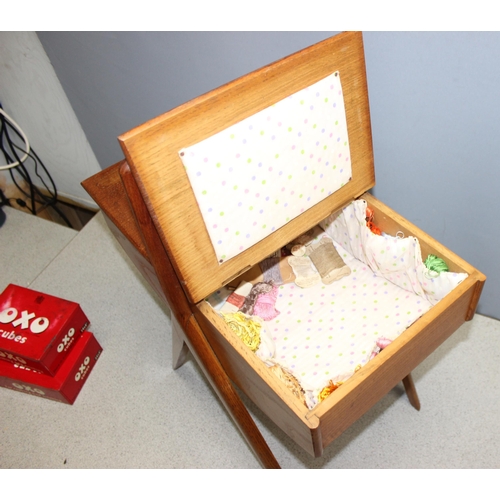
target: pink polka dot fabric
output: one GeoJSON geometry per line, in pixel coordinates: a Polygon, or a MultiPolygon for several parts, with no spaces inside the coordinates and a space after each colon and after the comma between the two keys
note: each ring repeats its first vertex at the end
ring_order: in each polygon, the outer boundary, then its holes
{"type": "Polygon", "coordinates": [[[337,72],[299,92],[199,143],[178,152],[185,167],[219,263],[225,262],[263,239],[340,188],[350,180],[352,173],[345,112],[340,76],[337,72]]]}

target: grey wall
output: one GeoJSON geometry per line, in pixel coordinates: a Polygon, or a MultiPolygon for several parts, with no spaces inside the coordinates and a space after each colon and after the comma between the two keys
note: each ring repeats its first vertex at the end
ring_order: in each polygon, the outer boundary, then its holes
{"type": "Polygon", "coordinates": [[[500,236],[494,214],[500,190],[500,65],[500,33],[365,33],[365,45],[377,182],[374,192],[376,196],[486,274],[488,278],[478,312],[500,319],[500,267],[499,262],[500,236]]]}
{"type": "MultiPolygon", "coordinates": [[[[32,148],[43,162],[55,184],[59,197],[90,208],[97,208],[97,206],[79,183],[99,171],[100,167],[78,119],[35,31],[0,31],[0,101],[6,113],[19,125],[26,135],[32,148]]],[[[4,169],[0,174],[0,187],[7,198],[17,198],[21,195],[11,177],[11,173],[4,169]]],[[[39,166],[40,178],[35,173],[35,164],[28,159],[26,166],[30,174],[32,182],[42,189],[46,188],[43,182],[50,187],[49,178],[39,166]]],[[[0,153],[0,163],[5,165],[4,156],[0,153]]],[[[21,177],[14,173],[17,183],[21,183],[21,177]]]]}
{"type": "MultiPolygon", "coordinates": [[[[364,36],[371,109],[377,183],[374,194],[396,210],[487,274],[488,279],[478,312],[500,319],[500,311],[497,305],[500,294],[500,267],[497,262],[500,235],[494,222],[494,202],[500,190],[499,156],[500,66],[500,33],[439,33],[367,32],[364,36]]],[[[56,71],[100,163],[103,168],[123,158],[115,136],[196,96],[250,71],[334,34],[333,32],[219,33],[204,32],[118,33],[38,32],[39,37],[56,71]]]]}
{"type": "Polygon", "coordinates": [[[122,133],[197,96],[262,66],[330,36],[330,32],[277,33],[185,32],[38,32],[39,37],[79,118],[97,157],[103,168],[123,158],[116,137],[122,133]]]}

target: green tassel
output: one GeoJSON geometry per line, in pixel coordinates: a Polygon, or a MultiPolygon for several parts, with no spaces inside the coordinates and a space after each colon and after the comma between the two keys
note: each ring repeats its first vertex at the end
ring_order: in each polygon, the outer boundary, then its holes
{"type": "Polygon", "coordinates": [[[427,268],[432,271],[437,272],[435,273],[447,272],[450,270],[444,260],[430,253],[424,263],[427,268]]]}

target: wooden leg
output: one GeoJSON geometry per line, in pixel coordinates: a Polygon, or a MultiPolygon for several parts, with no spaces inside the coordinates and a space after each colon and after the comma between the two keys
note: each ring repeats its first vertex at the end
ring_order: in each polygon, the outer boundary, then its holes
{"type": "Polygon", "coordinates": [[[183,336],[180,330],[180,326],[175,318],[172,315],[172,366],[174,370],[175,370],[184,364],[186,360],[189,353],[189,349],[187,345],[184,341],[183,336]]]}
{"type": "Polygon", "coordinates": [[[130,169],[125,162],[120,167],[120,175],[149,258],[154,269],[166,300],[183,333],[182,337],[223,404],[249,445],[265,468],[280,468],[279,464],[237,392],[227,374],[218,359],[191,311],[189,303],[172,265],[130,169]]]}
{"type": "Polygon", "coordinates": [[[416,410],[420,410],[420,403],[416,389],[413,380],[411,373],[410,372],[403,380],[405,391],[409,400],[411,404],[416,410]]]}

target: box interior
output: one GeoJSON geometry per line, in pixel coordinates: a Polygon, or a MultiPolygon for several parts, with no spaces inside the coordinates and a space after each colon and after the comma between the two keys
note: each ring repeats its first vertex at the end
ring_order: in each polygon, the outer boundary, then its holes
{"type": "MultiPolygon", "coordinates": [[[[264,261],[207,298],[208,303],[223,316],[229,327],[226,332],[236,342],[242,342],[276,375],[282,379],[307,408],[311,409],[352,376],[457,286],[467,278],[467,273],[450,260],[452,271],[440,272],[429,270],[424,264],[427,254],[422,255],[419,239],[412,235],[405,236],[406,229],[401,228],[394,234],[387,233],[375,234],[368,228],[365,215],[368,205],[365,200],[360,199],[321,222],[307,238],[307,245],[314,245],[323,240],[332,241],[350,273],[333,282],[323,283],[318,272],[313,281],[283,282],[279,271],[270,274],[264,261]],[[263,300],[251,296],[250,289],[267,279],[274,285],[272,292],[263,294],[263,300]],[[238,310],[246,312],[245,319],[239,314],[238,310]],[[268,276],[273,276],[277,281],[270,281],[268,276]],[[256,348],[255,330],[259,344],[256,348]],[[255,307],[245,306],[250,301],[255,307]]],[[[288,260],[292,257],[281,257],[281,262],[288,260]]],[[[275,257],[274,265],[280,267],[275,257]]]]}

